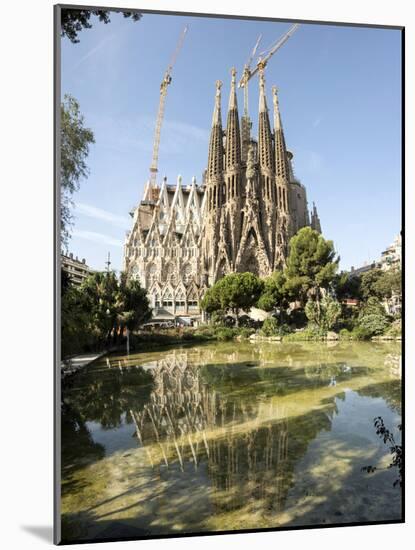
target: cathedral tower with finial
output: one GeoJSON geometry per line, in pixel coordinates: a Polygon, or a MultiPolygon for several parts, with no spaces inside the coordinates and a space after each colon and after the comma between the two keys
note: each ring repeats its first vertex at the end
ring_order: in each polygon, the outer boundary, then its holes
{"type": "MultiPolygon", "coordinates": [[[[240,127],[236,93],[236,71],[232,68],[226,130],[222,131],[220,112],[220,86],[218,82],[210,140],[206,184],[206,209],[201,237],[203,263],[200,270],[205,274],[205,284],[210,285],[229,272],[253,272],[262,277],[270,275],[274,271],[284,267],[288,253],[289,240],[297,230],[309,223],[308,210],[305,187],[294,177],[291,161],[293,156],[286,147],[276,86],[273,87],[273,130],[271,126],[266,95],[264,67],[259,67],[259,89],[258,140],[249,137],[247,144],[244,129],[240,127]]],[[[320,232],[320,225],[317,213],[312,211],[312,226],[320,232]]]]}
{"type": "Polygon", "coordinates": [[[288,252],[288,241],[293,232],[291,223],[290,204],[290,179],[289,156],[286,147],[284,134],[282,125],[276,85],[272,89],[273,95],[274,117],[274,135],[275,157],[275,177],[276,201],[278,210],[274,262],[274,269],[283,268],[288,252]]]}
{"type": "Polygon", "coordinates": [[[208,164],[206,173],[205,204],[205,209],[203,223],[203,239],[201,240],[202,258],[201,272],[204,284],[209,285],[217,278],[216,270],[219,244],[219,230],[222,212],[223,192],[224,188],[223,184],[224,158],[223,135],[221,109],[221,92],[222,82],[218,80],[216,84],[215,102],[212,120],[208,156],[208,164]]]}
{"type": "Polygon", "coordinates": [[[169,184],[166,176],[155,194],[149,192],[149,185],[145,186],[143,198],[132,212],[132,228],[127,234],[124,247],[124,269],[129,277],[137,279],[147,291],[156,321],[199,320],[201,315],[199,304],[207,288],[229,272],[251,272],[265,278],[284,266],[289,250],[289,240],[301,227],[310,226],[321,233],[320,220],[314,203],[310,221],[305,186],[295,177],[292,163],[293,153],[287,149],[281,118],[277,90],[273,86],[273,129],[271,124],[266,94],[264,67],[259,67],[259,92],[258,137],[250,136],[251,123],[246,107],[240,122],[236,91],[236,70],[232,68],[226,126],[222,128],[221,101],[222,81],[216,81],[213,114],[210,135],[207,165],[201,186],[192,178],[191,184],[185,184],[179,175],[175,184],[169,184]]]}

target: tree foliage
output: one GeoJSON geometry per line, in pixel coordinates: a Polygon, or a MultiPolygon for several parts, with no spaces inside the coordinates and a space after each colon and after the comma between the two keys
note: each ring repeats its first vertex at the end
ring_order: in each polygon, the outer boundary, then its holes
{"type": "Polygon", "coordinates": [[[362,296],[361,289],[361,279],[360,277],[346,272],[342,272],[334,277],[333,282],[333,287],[338,300],[353,299],[361,300],[362,296]]]}
{"type": "Polygon", "coordinates": [[[361,278],[361,285],[362,295],[365,300],[367,300],[371,297],[376,297],[381,300],[389,299],[394,294],[401,294],[402,286],[402,279],[401,270],[397,268],[384,271],[378,268],[376,268],[364,273],[361,278]]]}
{"type": "Polygon", "coordinates": [[[375,286],[378,281],[382,275],[382,271],[378,268],[372,269],[362,274],[361,279],[361,287],[362,299],[366,300],[374,296],[379,297],[375,290],[375,286]]]}
{"type": "Polygon", "coordinates": [[[391,298],[393,294],[401,294],[402,288],[402,277],[400,269],[391,269],[387,271],[383,271],[379,278],[375,281],[372,287],[373,291],[375,295],[382,299],[387,299],[391,298]]]}
{"type": "Polygon", "coordinates": [[[384,308],[377,297],[371,295],[358,315],[358,326],[365,331],[370,336],[375,336],[383,334],[390,324],[384,308]]]}
{"type": "Polygon", "coordinates": [[[322,235],[309,227],[303,227],[290,241],[290,251],[287,260],[287,266],[285,271],[287,282],[286,280],[285,287],[291,296],[297,298],[304,304],[308,298],[312,295],[318,298],[319,291],[322,287],[327,289],[334,278],[338,267],[339,257],[336,258],[333,242],[325,239],[322,235]]]}
{"type": "Polygon", "coordinates": [[[279,326],[277,321],[274,317],[270,317],[265,319],[262,327],[261,332],[264,336],[272,336],[278,334],[278,332],[279,326]]]}
{"type": "MultiPolygon", "coordinates": [[[[382,439],[384,444],[389,446],[389,453],[391,454],[392,460],[388,466],[389,469],[396,468],[398,476],[395,480],[393,484],[394,487],[398,486],[402,488],[403,484],[404,458],[402,444],[398,444],[395,439],[394,434],[386,427],[382,417],[376,417],[374,420],[374,426],[376,430],[376,434],[382,439]]],[[[380,468],[370,465],[368,466],[362,467],[362,471],[366,471],[368,473],[373,473],[380,468]]],[[[402,432],[402,425],[398,425],[398,430],[402,432]]]]}
{"type": "MultiPolygon", "coordinates": [[[[82,29],[88,29],[92,27],[90,20],[92,15],[96,16],[100,22],[107,24],[110,22],[110,10],[104,10],[100,9],[94,10],[70,8],[62,8],[61,13],[61,36],[66,37],[73,43],[79,43],[78,34],[82,29]]],[[[134,21],[138,21],[142,17],[141,13],[126,11],[122,11],[123,16],[126,18],[130,18],[134,21]]]]}
{"type": "Polygon", "coordinates": [[[342,309],[340,303],[326,292],[321,301],[308,300],[305,307],[305,312],[309,321],[326,331],[333,328],[341,314],[342,309]]]}
{"type": "Polygon", "coordinates": [[[112,341],[116,342],[123,334],[125,329],[134,330],[151,317],[151,310],[146,293],[137,280],[128,280],[124,273],[118,279],[114,273],[95,272],[88,277],[79,288],[72,285],[62,287],[62,341],[63,355],[73,348],[80,352],[85,345],[94,346],[107,345],[112,341]]]}
{"type": "Polygon", "coordinates": [[[205,294],[201,302],[202,309],[209,313],[217,311],[230,311],[236,315],[237,320],[241,309],[248,311],[256,304],[263,289],[263,282],[254,274],[248,272],[244,273],[232,273],[225,276],[213,285],[205,294]]]}
{"type": "Polygon", "coordinates": [[[264,280],[264,288],[257,304],[259,308],[268,312],[275,310],[275,309],[285,307],[286,305],[287,292],[285,287],[286,279],[285,273],[282,271],[276,271],[269,277],[264,280]]]}
{"type": "Polygon", "coordinates": [[[71,208],[73,204],[72,197],[75,192],[79,190],[80,181],[88,176],[89,172],[86,162],[89,151],[90,144],[95,142],[94,136],[92,130],[84,126],[84,118],[80,111],[80,107],[78,101],[70,95],[66,94],[61,105],[61,164],[60,168],[61,184],[61,242],[63,246],[67,246],[70,235],[70,229],[72,222],[71,208]]]}

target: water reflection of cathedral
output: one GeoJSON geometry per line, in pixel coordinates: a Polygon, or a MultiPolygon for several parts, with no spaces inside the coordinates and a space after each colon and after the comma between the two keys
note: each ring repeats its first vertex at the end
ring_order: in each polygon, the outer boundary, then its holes
{"type": "Polygon", "coordinates": [[[169,468],[178,464],[183,473],[190,467],[197,469],[203,464],[207,464],[209,479],[219,504],[227,509],[239,508],[248,500],[269,499],[268,509],[280,509],[287,492],[281,488],[287,487],[288,427],[286,420],[259,424],[258,418],[259,403],[251,400],[229,398],[209,386],[203,378],[200,368],[189,362],[186,353],[174,353],[157,362],[154,368],[154,388],[149,401],[141,410],[130,411],[135,423],[137,436],[147,455],[150,464],[154,467],[160,463],[169,468]]]}

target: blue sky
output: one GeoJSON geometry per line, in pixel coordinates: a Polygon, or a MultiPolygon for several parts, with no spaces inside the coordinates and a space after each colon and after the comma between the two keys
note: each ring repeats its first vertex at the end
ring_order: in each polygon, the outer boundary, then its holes
{"type": "MultiPolygon", "coordinates": [[[[78,45],[62,38],[62,94],[69,93],[78,98],[86,124],[94,131],[96,144],[92,145],[88,159],[90,173],[75,196],[75,223],[69,250],[96,269],[103,269],[109,250],[115,270],[121,268],[124,236],[131,224],[128,212],[141,198],[151,162],[154,127],[159,98],[159,86],[184,24],[190,27],[173,72],[173,81],[168,90],[159,159],[159,177],[166,175],[172,184],[180,173],[185,184],[195,175],[199,183],[206,164],[216,79],[222,80],[222,115],[225,122],[230,82],[230,68],[235,65],[239,76],[258,35],[264,35],[258,52],[268,47],[291,26],[286,23],[144,14],[138,23],[114,13],[108,26],[93,19],[93,28],[80,32],[78,45]]],[[[268,106],[272,107],[271,86],[277,84],[287,146],[294,154],[294,171],[307,189],[309,205],[316,201],[324,236],[334,241],[344,270],[376,258],[401,229],[401,37],[397,30],[302,24],[298,30],[270,61],[266,71],[268,106]]],[[[249,88],[250,110],[255,136],[258,107],[258,80],[254,77],[249,88]]],[[[244,98],[239,92],[238,99],[241,115],[244,98]]]]}

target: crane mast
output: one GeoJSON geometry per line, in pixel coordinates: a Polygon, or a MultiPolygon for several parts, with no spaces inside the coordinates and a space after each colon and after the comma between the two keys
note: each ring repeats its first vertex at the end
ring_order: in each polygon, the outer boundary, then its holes
{"type": "Polygon", "coordinates": [[[243,74],[238,84],[238,88],[243,87],[244,89],[244,116],[248,118],[248,88],[247,84],[250,77],[251,71],[251,63],[262,37],[260,34],[253,49],[250,56],[245,64],[243,74]]]}
{"type": "Polygon", "coordinates": [[[167,96],[167,90],[172,80],[171,74],[178,55],[182,47],[184,39],[188,29],[187,25],[183,30],[179,38],[177,45],[164,76],[160,86],[160,95],[158,111],[155,128],[152,161],[150,168],[150,178],[149,183],[151,200],[156,200],[158,195],[157,184],[158,163],[161,129],[164,116],[166,96],[167,96]]]}

